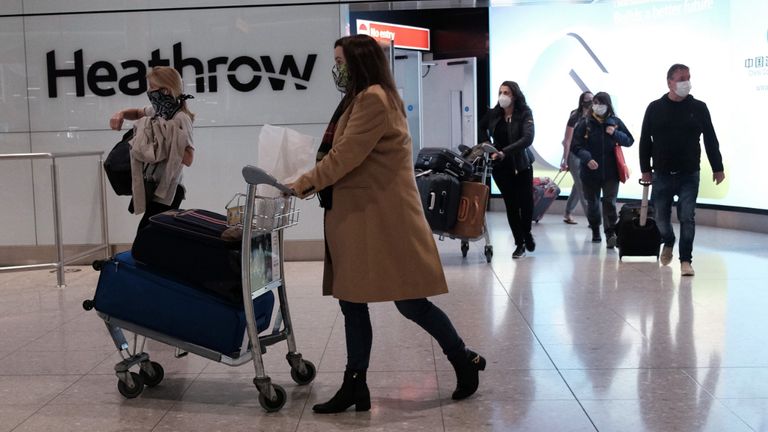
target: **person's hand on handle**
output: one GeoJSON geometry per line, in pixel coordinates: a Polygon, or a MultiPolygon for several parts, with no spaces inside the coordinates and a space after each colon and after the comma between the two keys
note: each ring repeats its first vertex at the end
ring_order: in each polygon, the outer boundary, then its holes
{"type": "Polygon", "coordinates": [[[613,135],[616,129],[616,126],[614,125],[610,125],[606,127],[606,133],[610,134],[608,135],[613,135]]]}
{"type": "Polygon", "coordinates": [[[646,172],[641,174],[641,182],[644,183],[651,183],[652,181],[652,173],[650,172],[646,172]]]}
{"type": "Polygon", "coordinates": [[[502,151],[497,151],[499,152],[492,153],[490,157],[491,157],[492,160],[496,160],[500,161],[504,159],[505,155],[502,151]]]}

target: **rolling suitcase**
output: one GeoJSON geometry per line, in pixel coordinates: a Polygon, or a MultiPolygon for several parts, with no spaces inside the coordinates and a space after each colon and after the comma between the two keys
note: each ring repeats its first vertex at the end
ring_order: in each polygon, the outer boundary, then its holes
{"type": "MultiPolygon", "coordinates": [[[[158,275],[144,267],[138,266],[129,252],[124,252],[101,264],[99,280],[93,301],[95,309],[105,315],[140,326],[147,329],[236,358],[244,341],[246,320],[244,309],[218,297],[188,286],[178,281],[158,275]]],[[[252,301],[258,330],[262,331],[269,327],[274,305],[274,293],[268,291],[252,301]]]]}
{"type": "Polygon", "coordinates": [[[559,182],[563,179],[564,175],[565,171],[559,171],[552,180],[547,177],[534,177],[533,182],[533,205],[532,220],[537,224],[543,216],[560,194],[559,182]],[[561,172],[563,176],[560,176],[561,172]]]}
{"type": "Polygon", "coordinates": [[[461,187],[461,193],[457,215],[456,225],[447,232],[453,236],[468,239],[480,237],[484,233],[485,219],[485,213],[489,196],[489,186],[478,182],[462,182],[461,187]]]}
{"type": "Polygon", "coordinates": [[[649,184],[640,182],[643,187],[642,202],[638,203],[627,203],[621,208],[616,229],[617,237],[617,245],[620,260],[623,256],[653,256],[658,259],[660,251],[661,237],[654,218],[648,215],[653,213],[653,208],[648,205],[649,184]]]}
{"type": "Polygon", "coordinates": [[[471,177],[473,173],[473,165],[459,154],[447,148],[435,147],[427,147],[419,151],[415,165],[415,169],[425,171],[430,170],[435,172],[452,174],[461,180],[471,177]]]}
{"type": "Polygon", "coordinates": [[[209,211],[197,210],[171,210],[151,217],[149,224],[138,233],[132,247],[133,258],[138,262],[161,274],[168,275],[189,285],[211,293],[236,304],[242,304],[242,297],[240,240],[225,240],[220,236],[227,229],[226,216],[209,211]]]}
{"type": "Polygon", "coordinates": [[[426,172],[416,176],[416,180],[426,218],[432,230],[441,233],[446,232],[452,228],[456,223],[461,192],[461,183],[458,178],[450,174],[434,172],[426,172]]]}

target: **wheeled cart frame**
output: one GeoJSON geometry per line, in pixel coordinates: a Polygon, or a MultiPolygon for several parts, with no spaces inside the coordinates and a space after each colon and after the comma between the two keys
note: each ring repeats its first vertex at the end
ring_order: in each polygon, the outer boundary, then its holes
{"type": "MultiPolygon", "coordinates": [[[[190,353],[230,366],[239,366],[252,361],[255,373],[253,382],[259,392],[258,401],[267,412],[279,411],[286,402],[287,394],[283,387],[273,383],[265,371],[262,355],[266,353],[266,347],[287,340],[288,348],[287,358],[293,380],[300,385],[306,385],[313,381],[316,375],[316,369],[313,363],[304,359],[297,350],[284,282],[283,229],[298,224],[298,213],[293,196],[285,195],[273,198],[256,196],[256,186],[263,184],[271,185],[286,194],[291,194],[291,190],[260,169],[252,166],[247,166],[241,171],[248,187],[240,226],[243,232],[241,245],[242,287],[247,339],[239,353],[228,355],[151,330],[123,319],[118,319],[98,311],[99,317],[103,319],[115,345],[123,360],[115,365],[115,372],[119,380],[117,386],[120,393],[127,398],[135,398],[141,394],[145,386],[150,387],[156,386],[163,380],[164,371],[161,365],[151,360],[149,354],[143,351],[146,337],[175,347],[177,358],[190,353]],[[252,286],[251,275],[254,266],[266,266],[263,260],[256,262],[252,259],[252,238],[259,233],[270,233],[277,236],[277,250],[272,250],[272,261],[279,263],[279,272],[265,286],[252,286]],[[270,291],[276,291],[280,307],[274,319],[271,333],[259,337],[252,300],[270,291]],[[133,332],[132,345],[128,342],[122,330],[133,332]],[[129,370],[138,365],[138,373],[129,370]]],[[[86,300],[82,305],[87,311],[94,308],[94,300],[86,300]]],[[[93,268],[100,270],[104,262],[96,261],[93,268]]]]}

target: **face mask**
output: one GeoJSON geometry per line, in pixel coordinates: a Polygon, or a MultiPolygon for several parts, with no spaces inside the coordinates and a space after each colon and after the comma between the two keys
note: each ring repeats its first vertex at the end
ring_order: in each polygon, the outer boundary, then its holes
{"type": "Polygon", "coordinates": [[[599,116],[603,116],[606,114],[607,110],[607,105],[601,104],[593,104],[592,109],[595,114],[599,116]]]}
{"type": "Polygon", "coordinates": [[[676,87],[674,91],[676,95],[682,98],[683,98],[687,97],[690,92],[692,86],[691,85],[690,81],[680,81],[682,82],[677,82],[675,87],[676,87]]]}
{"type": "Polygon", "coordinates": [[[345,93],[347,92],[347,88],[349,84],[349,73],[346,64],[334,64],[332,71],[333,80],[339,92],[345,93]]]}
{"type": "Polygon", "coordinates": [[[171,95],[164,94],[159,90],[154,90],[147,93],[150,102],[155,112],[155,116],[160,116],[167,120],[171,119],[181,108],[181,98],[175,98],[171,95]]]}
{"type": "Polygon", "coordinates": [[[499,104],[502,108],[506,108],[510,106],[512,102],[512,100],[510,96],[502,94],[498,98],[498,102],[499,104]]]}

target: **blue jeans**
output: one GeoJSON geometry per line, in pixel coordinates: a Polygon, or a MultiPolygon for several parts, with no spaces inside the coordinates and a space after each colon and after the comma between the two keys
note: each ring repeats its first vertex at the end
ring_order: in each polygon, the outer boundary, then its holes
{"type": "Polygon", "coordinates": [[[580,175],[581,160],[574,154],[569,152],[568,159],[568,168],[571,174],[573,181],[573,185],[570,194],[566,203],[565,215],[571,215],[575,209],[578,203],[581,203],[582,209],[586,216],[587,212],[587,204],[582,192],[582,183],[580,175]]]}
{"type": "MultiPolygon", "coordinates": [[[[450,320],[444,312],[425,298],[418,299],[395,301],[395,305],[402,315],[413,321],[429,333],[438,343],[449,360],[459,358],[467,353],[465,344],[456,331],[450,320]]],[[[372,343],[372,330],[369,312],[368,303],[355,303],[339,300],[340,305],[345,321],[345,333],[347,349],[347,370],[368,370],[372,343]]]]}
{"type": "Polygon", "coordinates": [[[590,226],[594,228],[601,226],[601,218],[604,225],[604,231],[607,236],[614,234],[618,217],[616,203],[619,186],[619,179],[606,179],[600,184],[594,184],[589,181],[582,180],[582,192],[587,203],[587,218],[590,226]],[[600,197],[602,191],[602,201],[600,197]]]}
{"type": "Polygon", "coordinates": [[[680,232],[679,255],[680,261],[692,262],[692,250],[695,233],[695,211],[700,179],[699,171],[689,174],[680,173],[672,174],[653,173],[651,200],[655,209],[655,219],[661,235],[661,241],[666,246],[672,247],[675,243],[675,235],[671,222],[671,212],[674,196],[678,195],[677,206],[677,216],[680,223],[680,232]]]}

